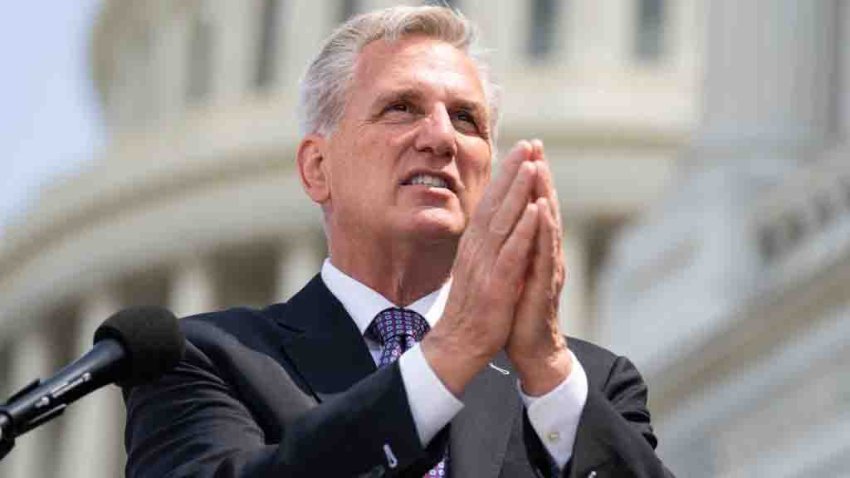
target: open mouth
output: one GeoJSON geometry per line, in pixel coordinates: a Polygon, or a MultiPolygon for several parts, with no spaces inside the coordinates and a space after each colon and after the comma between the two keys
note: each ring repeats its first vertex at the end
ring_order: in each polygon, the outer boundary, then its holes
{"type": "Polygon", "coordinates": [[[422,185],[437,188],[451,189],[449,182],[445,179],[436,175],[426,174],[417,174],[402,183],[404,185],[422,185]]]}

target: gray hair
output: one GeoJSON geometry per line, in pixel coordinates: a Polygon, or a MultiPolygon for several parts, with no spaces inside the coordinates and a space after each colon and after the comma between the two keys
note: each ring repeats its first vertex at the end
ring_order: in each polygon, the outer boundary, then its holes
{"type": "Polygon", "coordinates": [[[477,31],[474,25],[460,13],[449,8],[436,6],[397,6],[355,16],[336,29],[325,42],[319,54],[313,61],[300,82],[299,119],[303,134],[316,133],[327,135],[332,133],[343,114],[357,56],[367,44],[382,39],[391,42],[409,35],[423,35],[449,43],[469,56],[479,72],[488,105],[490,119],[491,141],[495,138],[499,111],[499,88],[492,79],[488,66],[483,58],[484,53],[477,45],[477,31]]]}

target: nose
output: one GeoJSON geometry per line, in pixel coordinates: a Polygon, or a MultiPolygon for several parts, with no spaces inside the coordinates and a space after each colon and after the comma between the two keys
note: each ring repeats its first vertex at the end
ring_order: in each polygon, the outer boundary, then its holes
{"type": "Polygon", "coordinates": [[[438,103],[431,112],[431,113],[422,119],[416,138],[415,146],[418,151],[422,151],[429,152],[437,156],[450,158],[455,156],[457,152],[456,137],[454,127],[448,112],[444,105],[438,103]]]}

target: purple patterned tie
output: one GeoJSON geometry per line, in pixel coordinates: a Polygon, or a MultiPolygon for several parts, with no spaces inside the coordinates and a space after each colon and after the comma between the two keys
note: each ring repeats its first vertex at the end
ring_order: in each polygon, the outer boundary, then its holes
{"type": "MultiPolygon", "coordinates": [[[[383,367],[396,361],[406,351],[419,342],[428,331],[429,326],[425,319],[415,311],[398,308],[388,308],[379,313],[367,329],[366,334],[382,346],[382,350],[378,366],[383,367]]],[[[446,456],[436,466],[424,476],[428,477],[447,477],[446,456]]]]}

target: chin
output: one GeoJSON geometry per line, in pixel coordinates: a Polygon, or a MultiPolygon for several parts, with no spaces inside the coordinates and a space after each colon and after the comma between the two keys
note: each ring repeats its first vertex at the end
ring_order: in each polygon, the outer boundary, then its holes
{"type": "Polygon", "coordinates": [[[456,214],[452,214],[447,211],[438,211],[440,212],[429,211],[428,214],[418,214],[417,217],[411,218],[410,222],[404,228],[411,237],[423,239],[439,241],[446,240],[458,240],[465,228],[466,222],[465,218],[456,214]]]}

